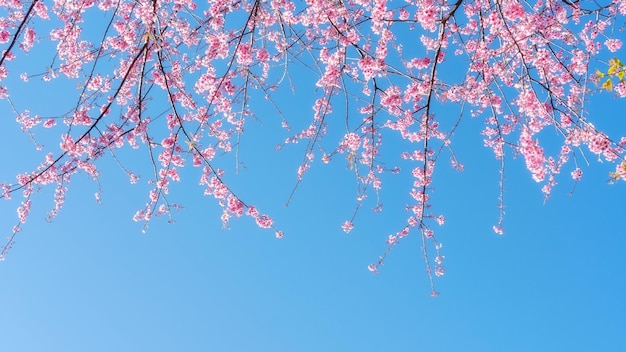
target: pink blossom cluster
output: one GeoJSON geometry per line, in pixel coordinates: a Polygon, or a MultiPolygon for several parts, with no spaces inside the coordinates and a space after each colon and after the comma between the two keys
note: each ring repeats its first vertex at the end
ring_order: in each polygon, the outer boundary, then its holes
{"type": "MultiPolygon", "coordinates": [[[[500,162],[499,221],[492,231],[503,235],[504,161],[519,155],[528,171],[547,197],[563,171],[577,183],[582,180],[578,149],[616,164],[614,178],[626,180],[624,144],[595,127],[586,104],[599,82],[595,71],[607,72],[606,55],[621,55],[622,42],[616,29],[626,14],[626,2],[616,1],[601,5],[571,1],[525,2],[518,1],[366,0],[338,1],[312,0],[209,0],[201,3],[190,0],[128,1],[94,0],[50,1],[0,1],[0,97],[8,102],[20,127],[42,152],[42,163],[31,172],[20,172],[15,181],[2,183],[2,199],[21,190],[23,198],[17,207],[20,226],[27,219],[34,191],[46,186],[55,187],[52,217],[60,211],[74,176],[81,173],[99,182],[103,170],[97,168],[102,157],[115,159],[132,183],[146,182],[150,187],[147,203],[133,218],[147,225],[154,216],[170,216],[182,207],[169,199],[175,197],[173,184],[189,179],[188,168],[197,170],[200,187],[222,208],[221,219],[225,227],[232,218],[248,216],[262,229],[274,228],[276,237],[283,237],[269,215],[262,214],[229,186],[224,164],[230,154],[238,161],[251,121],[275,121],[290,133],[279,146],[297,144],[303,153],[293,176],[296,189],[314,163],[343,159],[356,184],[356,211],[340,226],[346,233],[354,230],[357,210],[370,201],[375,212],[382,209],[383,184],[395,174],[406,174],[406,223],[397,224],[385,239],[387,250],[368,270],[377,272],[391,249],[413,233],[417,233],[434,296],[433,277],[444,275],[442,248],[433,225],[444,225],[445,219],[431,203],[442,157],[460,171],[466,161],[458,159],[456,132],[472,119],[484,122],[481,139],[500,162]],[[15,84],[46,84],[51,91],[70,83],[76,91],[68,92],[66,111],[14,105],[12,97],[20,92],[15,84]],[[288,89],[311,98],[312,108],[289,117],[280,89],[288,89]],[[28,54],[49,60],[48,69],[15,67],[11,62],[27,60],[28,54]],[[123,160],[130,153],[147,158],[141,167],[136,159],[123,160]],[[56,143],[38,144],[39,136],[56,143]],[[314,75],[307,86],[306,74],[314,75]]],[[[621,78],[612,88],[618,97],[626,97],[626,84],[621,78]]],[[[12,238],[0,253],[0,259],[13,244],[12,238]]]]}

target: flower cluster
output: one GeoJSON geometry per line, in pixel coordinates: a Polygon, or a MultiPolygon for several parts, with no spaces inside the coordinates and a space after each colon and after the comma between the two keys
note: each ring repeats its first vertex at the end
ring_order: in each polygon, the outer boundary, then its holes
{"type": "MultiPolygon", "coordinates": [[[[4,1],[0,5],[0,97],[10,103],[16,121],[31,140],[57,138],[54,148],[35,142],[46,153],[37,169],[17,175],[17,182],[2,182],[2,199],[20,190],[24,195],[17,207],[19,224],[26,222],[35,190],[49,185],[55,189],[51,219],[60,211],[74,175],[82,173],[97,181],[103,171],[97,168],[100,158],[112,157],[135,184],[145,180],[150,187],[147,203],[133,218],[144,223],[181,207],[172,201],[174,184],[189,179],[188,167],[197,170],[198,182],[221,208],[224,227],[233,218],[248,216],[262,229],[273,228],[278,239],[283,236],[269,215],[264,215],[231,188],[224,172],[222,155],[239,157],[240,139],[269,102],[283,127],[301,126],[281,143],[305,145],[294,179],[297,185],[317,160],[329,163],[338,156],[347,160],[347,169],[355,175],[357,209],[341,227],[345,233],[352,231],[358,209],[375,197],[374,211],[382,210],[381,191],[389,174],[406,173],[407,219],[384,238],[388,249],[369,270],[377,273],[390,249],[415,232],[420,240],[432,291],[435,295],[433,277],[444,275],[444,258],[434,225],[444,225],[444,217],[431,208],[435,170],[442,155],[458,171],[464,166],[457,158],[455,132],[464,116],[485,119],[481,138],[501,163],[499,219],[493,231],[503,235],[504,159],[520,154],[529,173],[548,197],[562,170],[577,182],[583,177],[573,150],[584,150],[616,165],[613,178],[626,180],[624,143],[619,143],[592,125],[585,104],[596,82],[626,98],[623,64],[614,58],[605,73],[602,55],[619,54],[623,44],[613,31],[626,13],[624,0],[586,8],[577,2],[463,1],[421,0],[398,2],[383,0],[326,1],[188,0],[85,0],[34,2],[4,1]],[[13,104],[14,84],[45,84],[50,91],[69,83],[77,87],[64,113],[13,104]],[[288,86],[298,94],[311,95],[312,110],[293,117],[282,112],[279,89],[288,86]],[[10,61],[25,60],[27,54],[46,59],[45,48],[51,48],[49,69],[14,72],[10,61]],[[148,156],[143,167],[118,157],[118,149],[148,156]],[[383,139],[390,150],[401,147],[400,156],[384,154],[383,139]],[[306,82],[294,69],[317,75],[306,82]]],[[[13,236],[0,253],[0,259],[13,244],[13,236]]]]}

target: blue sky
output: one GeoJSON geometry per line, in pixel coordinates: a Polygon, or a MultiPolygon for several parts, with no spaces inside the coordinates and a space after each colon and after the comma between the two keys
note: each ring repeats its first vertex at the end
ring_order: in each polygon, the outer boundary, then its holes
{"type": "MultiPolygon", "coordinates": [[[[61,215],[50,224],[43,220],[52,203],[50,189],[38,193],[31,217],[6,260],[0,266],[0,324],[3,349],[9,351],[475,351],[626,351],[626,269],[624,215],[625,184],[607,184],[612,165],[591,160],[571,197],[572,183],[566,173],[545,205],[539,184],[533,182],[521,159],[507,159],[505,236],[495,235],[491,228],[497,222],[498,162],[482,144],[482,119],[464,119],[457,133],[456,152],[466,169],[460,174],[442,163],[437,167],[433,205],[448,221],[436,231],[446,257],[446,276],[435,281],[441,296],[432,299],[416,232],[395,248],[377,276],[366,269],[385,249],[385,239],[405,223],[410,178],[398,175],[385,179],[382,194],[385,211],[376,215],[365,208],[358,213],[355,230],[346,235],[339,226],[352,214],[355,192],[354,177],[340,158],[330,165],[314,164],[289,205],[285,208],[302,154],[302,144],[274,151],[275,144],[286,136],[269,110],[259,123],[250,123],[243,138],[240,157],[246,166],[235,176],[233,159],[220,161],[229,173],[227,179],[245,200],[271,215],[286,237],[280,241],[245,218],[233,221],[229,230],[221,229],[220,210],[212,198],[202,197],[194,169],[183,172],[184,183],[172,186],[173,199],[187,208],[175,214],[175,224],[156,218],[145,235],[131,216],[146,203],[147,185],[131,185],[112,159],[101,160],[102,206],[93,199],[99,186],[81,174],[74,179],[61,215]]],[[[1,163],[12,166],[0,170],[2,180],[37,164],[41,157],[16,126],[5,102],[0,106],[7,120],[0,131],[1,163]]],[[[624,102],[604,93],[589,107],[596,125],[619,135],[626,135],[623,118],[624,102]]],[[[29,94],[15,99],[20,108],[50,109],[63,91],[49,91],[33,105],[29,94]]],[[[298,122],[298,114],[308,116],[313,97],[302,93],[285,110],[298,122]]],[[[15,220],[15,203],[1,202],[3,228],[9,229],[15,220]]],[[[123,154],[129,164],[135,156],[123,154]]]]}
{"type": "MultiPolygon", "coordinates": [[[[194,181],[178,186],[177,200],[188,208],[176,214],[174,225],[155,220],[145,236],[130,216],[144,203],[144,190],[128,184],[124,175],[112,165],[104,164],[103,205],[97,205],[92,196],[98,187],[85,177],[77,177],[62,213],[52,224],[42,220],[51,201],[42,196],[7,260],[0,265],[1,282],[0,329],[6,351],[167,351],[379,351],[383,350],[506,351],[597,350],[616,351],[625,350],[626,304],[623,299],[626,288],[623,214],[624,184],[607,185],[609,165],[593,164],[570,198],[571,185],[565,179],[545,205],[539,186],[530,179],[521,160],[509,160],[506,187],[506,236],[497,236],[490,229],[497,217],[497,163],[471,130],[480,128],[480,121],[469,120],[465,145],[458,151],[467,168],[463,173],[442,170],[433,203],[446,215],[447,223],[437,231],[446,255],[446,276],[436,281],[441,297],[430,298],[417,236],[410,237],[393,251],[379,275],[372,275],[365,267],[384,251],[384,238],[403,222],[405,213],[393,208],[394,198],[385,212],[376,215],[365,209],[357,217],[357,227],[347,236],[338,227],[351,212],[353,190],[351,177],[343,165],[313,167],[289,208],[282,207],[295,176],[293,160],[285,161],[280,151],[269,158],[246,158],[246,170],[236,177],[248,197],[273,216],[287,237],[276,241],[270,231],[261,231],[248,218],[232,222],[230,230],[222,230],[214,200],[200,196],[194,181]],[[280,182],[256,178],[260,173],[282,178],[280,182]],[[280,165],[292,172],[282,175],[280,165]]],[[[383,198],[402,192],[401,186],[384,185],[383,198]]],[[[5,203],[3,211],[12,216],[5,203]]]]}

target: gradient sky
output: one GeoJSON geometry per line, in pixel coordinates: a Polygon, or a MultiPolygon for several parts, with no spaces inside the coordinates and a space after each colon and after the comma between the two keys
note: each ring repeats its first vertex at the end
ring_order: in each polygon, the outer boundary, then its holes
{"type": "MultiPolygon", "coordinates": [[[[221,229],[220,210],[212,198],[203,197],[196,170],[188,169],[181,176],[188,181],[172,187],[172,199],[185,206],[170,225],[163,219],[155,219],[145,235],[131,217],[147,200],[147,185],[129,185],[127,178],[111,158],[101,161],[102,206],[93,199],[99,186],[82,174],[75,178],[60,216],[49,224],[43,219],[52,205],[51,190],[43,190],[36,198],[31,217],[6,260],[0,264],[0,351],[434,351],[495,352],[536,351],[626,351],[626,233],[624,209],[626,183],[608,184],[608,173],[614,166],[593,160],[571,196],[573,183],[565,173],[545,205],[540,185],[532,180],[521,159],[507,158],[505,236],[495,235],[491,229],[497,220],[499,164],[482,144],[482,119],[464,119],[458,130],[455,152],[466,168],[461,174],[441,162],[436,171],[432,204],[448,221],[436,231],[446,257],[446,275],[435,282],[440,296],[432,299],[421,253],[421,241],[415,232],[393,250],[378,276],[366,270],[385,250],[385,239],[405,224],[410,177],[399,175],[386,177],[382,193],[385,211],[375,214],[366,207],[357,214],[355,229],[347,236],[339,226],[353,214],[355,190],[354,177],[340,158],[330,165],[314,164],[288,207],[284,207],[295,181],[303,146],[290,146],[275,152],[275,144],[286,136],[269,110],[259,123],[250,123],[242,140],[240,158],[245,164],[235,176],[233,159],[223,158],[228,180],[242,198],[272,216],[286,237],[277,241],[272,231],[259,230],[250,218],[231,221],[231,229],[221,229]]],[[[5,180],[37,164],[42,156],[19,130],[5,101],[0,104],[6,122],[0,132],[2,176],[5,180]]],[[[589,106],[596,125],[618,135],[626,135],[625,104],[605,92],[589,106]]],[[[48,92],[32,104],[33,91],[15,98],[18,107],[52,108],[63,92],[48,92]]],[[[313,95],[298,95],[286,112],[298,121],[298,114],[309,117],[313,95]]],[[[15,223],[15,203],[0,202],[4,232],[15,223]]],[[[125,162],[133,164],[133,156],[125,153],[125,162]]]]}

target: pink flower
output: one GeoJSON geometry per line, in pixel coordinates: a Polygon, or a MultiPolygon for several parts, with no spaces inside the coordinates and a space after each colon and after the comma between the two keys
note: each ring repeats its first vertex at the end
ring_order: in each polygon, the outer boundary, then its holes
{"type": "Polygon", "coordinates": [[[230,216],[225,210],[220,217],[224,228],[227,228],[227,225],[230,219],[230,216]]]}
{"type": "Polygon", "coordinates": [[[439,265],[438,264],[435,268],[435,275],[439,277],[444,275],[445,273],[445,268],[443,266],[439,265]]]}
{"type": "Polygon", "coordinates": [[[35,12],[40,18],[45,19],[49,19],[49,15],[48,15],[46,6],[41,2],[37,2],[34,7],[34,10],[35,12]]]}
{"type": "Polygon", "coordinates": [[[20,48],[25,51],[27,52],[32,48],[34,43],[35,43],[35,38],[36,34],[34,29],[27,27],[23,37],[22,43],[20,44],[20,48]]]}
{"type": "Polygon", "coordinates": [[[257,218],[259,215],[259,213],[255,206],[250,206],[247,211],[246,214],[252,217],[257,218]]]}
{"type": "Polygon", "coordinates": [[[31,201],[30,199],[26,201],[21,203],[21,206],[17,208],[18,218],[20,222],[21,223],[27,222],[26,221],[27,217],[30,212],[31,205],[31,201]]]}
{"type": "Polygon", "coordinates": [[[495,225],[494,224],[493,229],[496,234],[503,235],[504,233],[503,227],[500,225],[495,225]]]}
{"type": "Polygon", "coordinates": [[[162,140],[161,144],[163,147],[168,149],[173,147],[176,141],[178,135],[172,134],[170,136],[162,140]]]}
{"type": "Polygon", "coordinates": [[[2,44],[6,43],[10,40],[11,36],[11,35],[8,31],[4,30],[0,32],[0,43],[2,44]]]}
{"type": "Polygon", "coordinates": [[[258,217],[257,216],[256,221],[257,225],[261,228],[271,228],[273,224],[273,220],[269,217],[266,215],[262,215],[258,217]]]}
{"type": "Polygon", "coordinates": [[[427,68],[430,64],[431,61],[429,57],[423,57],[425,58],[417,59],[419,58],[414,58],[410,61],[407,64],[407,68],[413,68],[422,69],[427,68]]]}
{"type": "Polygon", "coordinates": [[[607,47],[609,51],[614,52],[618,51],[622,46],[622,44],[621,40],[617,39],[609,39],[604,42],[604,43],[606,47],[607,47]]]}
{"type": "Polygon", "coordinates": [[[436,220],[439,225],[443,225],[445,222],[445,218],[441,215],[437,217],[436,220]]]}
{"type": "Polygon", "coordinates": [[[621,97],[626,97],[626,82],[624,81],[620,81],[614,88],[615,92],[621,97]]]}
{"type": "Polygon", "coordinates": [[[406,9],[402,8],[401,7],[399,15],[399,19],[402,21],[406,21],[409,17],[410,14],[409,13],[406,9]]]}
{"type": "Polygon", "coordinates": [[[353,133],[349,133],[344,136],[344,140],[342,144],[342,146],[348,147],[350,149],[354,151],[355,151],[359,148],[360,144],[361,143],[360,138],[357,134],[353,133]]]}
{"type": "Polygon", "coordinates": [[[375,264],[371,264],[368,266],[368,270],[371,272],[372,272],[376,274],[378,273],[377,266],[375,264]]]}
{"type": "Polygon", "coordinates": [[[244,204],[237,198],[231,194],[228,198],[227,200],[228,210],[232,213],[239,217],[243,215],[244,209],[244,204]]]}
{"type": "Polygon", "coordinates": [[[299,166],[297,172],[298,180],[302,180],[304,173],[309,169],[310,165],[307,163],[306,163],[299,166]]]}
{"type": "Polygon", "coordinates": [[[258,61],[264,62],[268,61],[270,57],[268,51],[264,48],[260,48],[256,53],[256,57],[258,61]]]}
{"type": "Polygon", "coordinates": [[[48,128],[50,128],[56,125],[56,121],[53,119],[49,119],[44,122],[43,127],[48,128]]]}
{"type": "Polygon", "coordinates": [[[571,172],[571,177],[576,181],[580,181],[580,180],[582,177],[583,173],[581,169],[580,168],[576,168],[575,170],[571,172]]]}
{"type": "Polygon", "coordinates": [[[349,233],[353,228],[354,226],[352,222],[347,220],[343,223],[342,228],[345,233],[349,233]]]}

